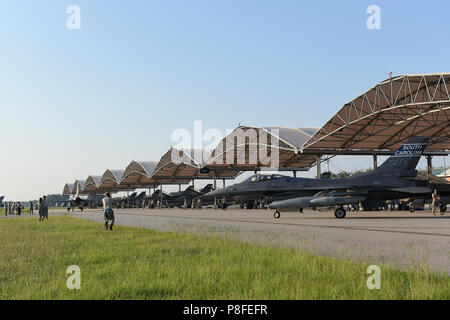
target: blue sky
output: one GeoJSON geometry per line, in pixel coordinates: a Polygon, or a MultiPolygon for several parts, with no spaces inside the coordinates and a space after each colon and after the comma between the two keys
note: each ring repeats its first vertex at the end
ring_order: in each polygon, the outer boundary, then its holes
{"type": "MultiPolygon", "coordinates": [[[[264,0],[192,1],[44,0],[0,0],[0,128],[3,149],[0,153],[0,192],[10,199],[25,200],[47,193],[60,193],[64,183],[93,174],[102,174],[106,168],[123,168],[132,160],[158,160],[171,144],[170,135],[177,128],[193,129],[194,120],[202,120],[204,128],[232,129],[239,123],[259,126],[320,127],[345,103],[387,77],[391,70],[395,75],[409,73],[449,72],[448,55],[450,47],[448,38],[450,3],[446,1],[286,1],[264,0]],[[368,30],[366,8],[373,3],[381,8],[381,30],[368,30]],[[68,30],[66,9],[73,3],[81,8],[81,30],[68,30]]],[[[361,165],[368,167],[372,163],[370,158],[357,158],[351,163],[345,158],[333,160],[331,167],[350,170],[361,165]]]]}

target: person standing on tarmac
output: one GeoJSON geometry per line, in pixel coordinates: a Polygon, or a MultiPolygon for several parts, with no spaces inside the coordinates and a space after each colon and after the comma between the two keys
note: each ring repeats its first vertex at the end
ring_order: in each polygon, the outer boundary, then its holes
{"type": "Polygon", "coordinates": [[[225,210],[226,210],[226,199],[225,195],[222,199],[222,209],[225,210]]]}
{"type": "Polygon", "coordinates": [[[435,189],[432,195],[432,211],[433,215],[436,215],[436,206],[437,206],[436,202],[441,199],[440,198],[440,197],[437,191],[437,189],[435,189]]]}
{"type": "Polygon", "coordinates": [[[38,209],[39,217],[39,221],[42,221],[43,219],[43,211],[42,202],[42,198],[39,198],[38,203],[38,209]]]}
{"type": "Polygon", "coordinates": [[[111,232],[115,221],[114,213],[112,207],[113,202],[111,196],[109,192],[106,192],[104,198],[102,199],[103,205],[105,225],[105,229],[108,230],[108,227],[111,232]],[[109,228],[108,226],[109,223],[109,228]]]}
{"type": "Polygon", "coordinates": [[[49,220],[48,219],[48,211],[49,209],[47,200],[47,196],[45,194],[42,198],[41,207],[42,205],[42,222],[45,219],[49,220]]]}
{"type": "Polygon", "coordinates": [[[30,215],[34,215],[34,210],[33,203],[31,200],[29,203],[30,208],[29,211],[30,215]]]}

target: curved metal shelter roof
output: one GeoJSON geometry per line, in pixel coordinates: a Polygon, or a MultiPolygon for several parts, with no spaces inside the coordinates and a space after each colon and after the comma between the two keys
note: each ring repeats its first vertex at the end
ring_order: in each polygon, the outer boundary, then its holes
{"type": "Polygon", "coordinates": [[[106,170],[102,177],[90,177],[85,181],[81,180],[64,186],[63,194],[72,194],[78,191],[92,192],[96,187],[98,191],[121,191],[141,187],[157,186],[157,184],[188,183],[193,179],[229,178],[237,176],[241,171],[256,171],[270,167],[280,170],[307,170],[317,162],[316,155],[357,154],[390,154],[410,137],[417,135],[432,137],[424,154],[447,154],[450,148],[450,73],[437,73],[396,76],[383,81],[346,104],[321,128],[296,128],[240,126],[224,138],[211,153],[204,150],[170,148],[158,163],[150,161],[132,161],[125,170],[106,170]],[[278,155],[276,165],[266,161],[274,155],[278,155]],[[211,170],[200,170],[206,167],[211,170]]]}
{"type": "Polygon", "coordinates": [[[210,157],[204,165],[217,172],[224,171],[232,172],[235,174],[240,171],[246,171],[259,170],[266,167],[277,167],[281,170],[300,170],[310,167],[315,161],[315,155],[300,155],[299,152],[306,142],[310,140],[317,131],[317,128],[304,128],[270,127],[239,126],[219,143],[219,145],[212,152],[210,157]],[[277,163],[273,163],[267,159],[261,159],[265,156],[269,159],[273,154],[275,158],[274,151],[278,152],[278,159],[277,163]]]}
{"type": "Polygon", "coordinates": [[[71,195],[73,192],[74,188],[74,184],[68,183],[67,182],[64,186],[62,195],[71,195]]]}
{"type": "Polygon", "coordinates": [[[103,175],[100,181],[100,184],[99,189],[103,191],[109,191],[111,192],[125,190],[130,189],[125,186],[123,186],[119,185],[124,173],[124,170],[115,170],[107,169],[103,175]]]}
{"type": "Polygon", "coordinates": [[[86,180],[86,188],[89,185],[91,185],[97,188],[99,188],[99,187],[101,183],[102,176],[96,176],[90,175],[86,180]]]}
{"type": "Polygon", "coordinates": [[[155,161],[132,161],[127,167],[124,172],[121,180],[120,185],[136,188],[145,187],[151,187],[155,186],[160,183],[154,179],[152,179],[153,173],[158,163],[155,161]]]}
{"type": "Polygon", "coordinates": [[[331,154],[365,150],[369,154],[374,154],[378,150],[395,150],[410,137],[415,135],[432,136],[426,150],[450,150],[450,73],[430,74],[400,75],[383,81],[346,104],[303,146],[302,151],[310,153],[321,152],[331,154]]]}
{"type": "Polygon", "coordinates": [[[97,194],[101,193],[101,190],[99,189],[102,177],[103,176],[94,176],[90,175],[86,180],[85,186],[83,190],[82,191],[83,194],[97,194]]]}
{"type": "MultiPolygon", "coordinates": [[[[194,179],[212,179],[214,176],[214,172],[204,173],[200,173],[200,169],[204,167],[207,159],[211,153],[207,150],[197,149],[180,149],[172,147],[160,160],[153,174],[153,178],[164,182],[162,184],[177,183],[188,183],[194,179]]],[[[216,174],[216,177],[224,179],[233,179],[240,171],[235,172],[225,171],[216,174]]]]}
{"type": "Polygon", "coordinates": [[[86,184],[86,180],[75,180],[72,190],[72,194],[77,194],[77,193],[81,194],[84,189],[86,184]]]}
{"type": "Polygon", "coordinates": [[[187,183],[195,177],[201,167],[202,160],[201,158],[204,151],[196,149],[185,150],[171,147],[159,161],[153,173],[153,178],[156,179],[176,183],[187,183]]]}

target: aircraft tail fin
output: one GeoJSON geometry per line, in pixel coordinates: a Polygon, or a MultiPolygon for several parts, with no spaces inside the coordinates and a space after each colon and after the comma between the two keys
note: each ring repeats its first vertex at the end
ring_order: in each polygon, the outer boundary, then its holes
{"type": "Polygon", "coordinates": [[[432,137],[413,136],[404,144],[376,170],[389,171],[394,171],[415,170],[418,163],[427,145],[428,140],[432,137]]]}

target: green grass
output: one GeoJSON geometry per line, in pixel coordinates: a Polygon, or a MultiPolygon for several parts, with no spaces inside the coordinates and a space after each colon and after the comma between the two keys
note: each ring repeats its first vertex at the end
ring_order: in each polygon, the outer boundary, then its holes
{"type": "Polygon", "coordinates": [[[262,247],[231,240],[194,235],[163,232],[117,226],[113,232],[106,232],[101,224],[72,218],[51,216],[49,221],[40,223],[35,219],[26,218],[16,219],[0,219],[0,299],[449,299],[449,277],[444,274],[438,275],[426,271],[402,272],[381,266],[382,290],[367,290],[366,285],[366,265],[349,261],[313,256],[302,251],[284,248],[262,247]],[[77,264],[81,269],[81,290],[69,290],[66,286],[66,267],[77,264]]]}
{"type": "MultiPolygon", "coordinates": [[[[30,208],[25,207],[27,208],[22,209],[21,214],[28,214],[30,210],[28,209],[30,208]]],[[[3,209],[0,209],[0,215],[5,215],[5,208],[1,208],[3,209]]],[[[15,215],[16,215],[15,211],[14,214],[15,215]]],[[[36,209],[35,211],[37,212],[36,209]]]]}

